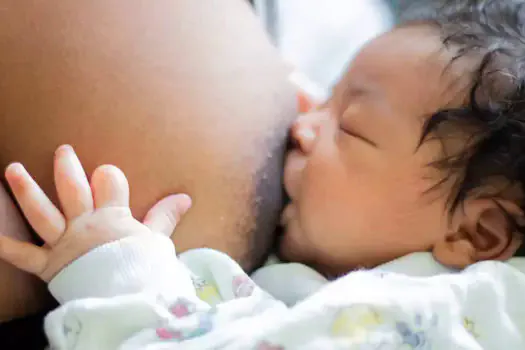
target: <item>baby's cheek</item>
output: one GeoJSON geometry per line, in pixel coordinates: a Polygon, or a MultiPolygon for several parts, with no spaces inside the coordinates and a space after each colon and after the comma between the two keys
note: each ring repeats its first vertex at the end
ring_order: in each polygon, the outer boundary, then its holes
{"type": "Polygon", "coordinates": [[[308,172],[305,177],[305,183],[303,183],[300,211],[302,221],[306,227],[303,228],[309,231],[324,232],[338,228],[344,228],[347,223],[348,217],[360,212],[362,208],[361,202],[366,202],[366,197],[354,192],[344,180],[340,180],[328,171],[321,172],[308,172]]]}

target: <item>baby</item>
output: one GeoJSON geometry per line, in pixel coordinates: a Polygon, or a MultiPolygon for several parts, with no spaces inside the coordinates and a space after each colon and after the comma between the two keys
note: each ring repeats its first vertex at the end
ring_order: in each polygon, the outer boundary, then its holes
{"type": "Polygon", "coordinates": [[[291,200],[283,215],[284,233],[281,244],[281,255],[290,260],[307,263],[326,273],[338,275],[359,267],[371,267],[415,251],[430,251],[441,264],[460,268],[482,260],[492,259],[505,260],[517,253],[522,241],[525,132],[524,78],[525,36],[522,1],[466,1],[454,1],[432,20],[408,23],[372,41],[355,58],[344,77],[335,87],[332,98],[317,110],[299,117],[291,131],[296,148],[289,153],[285,170],[285,186],[291,200]]]}
{"type": "Polygon", "coordinates": [[[141,224],[130,215],[128,183],[123,173],[113,166],[98,167],[89,182],[72,148],[64,145],[55,152],[55,181],[62,211],[56,208],[20,164],[9,165],[5,176],[28,221],[46,244],[41,247],[0,236],[0,258],[49,282],[50,291],[62,305],[46,317],[46,331],[53,349],[221,348],[232,349],[398,349],[478,349],[524,349],[523,306],[518,297],[525,292],[525,276],[515,258],[508,263],[482,262],[489,260],[507,261],[520,252],[524,234],[525,128],[525,25],[521,0],[462,0],[446,7],[433,17],[411,21],[372,41],[359,53],[325,105],[299,117],[290,132],[295,145],[285,164],[285,188],[291,199],[283,214],[283,231],[278,252],[282,259],[311,266],[326,276],[339,276],[355,270],[289,308],[258,287],[233,260],[216,251],[200,249],[177,256],[168,237],[192,203],[188,195],[172,195],[155,204],[141,224]],[[431,271],[413,273],[414,263],[431,265],[431,271]]]}

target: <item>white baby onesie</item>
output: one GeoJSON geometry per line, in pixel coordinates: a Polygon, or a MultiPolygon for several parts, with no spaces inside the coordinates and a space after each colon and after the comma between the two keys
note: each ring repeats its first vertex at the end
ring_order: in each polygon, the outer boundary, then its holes
{"type": "MultiPolygon", "coordinates": [[[[509,263],[487,262],[477,264],[459,273],[454,273],[435,263],[429,253],[414,254],[372,270],[353,272],[330,283],[298,265],[282,265],[273,268],[274,281],[266,286],[269,293],[260,288],[227,255],[208,249],[198,249],[184,254],[178,259],[170,239],[157,235],[149,238],[130,237],[97,248],[73,262],[56,276],[49,285],[50,290],[62,305],[46,317],[45,327],[52,349],[242,349],[269,350],[306,349],[507,349],[525,349],[525,277],[523,260],[517,259],[509,263]],[[288,294],[286,304],[272,296],[302,284],[294,276],[298,271],[310,280],[310,292],[288,294]]],[[[258,281],[273,281],[263,270],[254,275],[258,281]]]]}

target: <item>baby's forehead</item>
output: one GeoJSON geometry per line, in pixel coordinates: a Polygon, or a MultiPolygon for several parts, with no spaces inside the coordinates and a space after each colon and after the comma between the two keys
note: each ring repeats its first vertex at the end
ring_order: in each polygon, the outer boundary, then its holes
{"type": "Polygon", "coordinates": [[[444,45],[439,30],[429,25],[411,25],[396,28],[378,37],[367,44],[358,54],[351,63],[348,69],[334,90],[334,98],[342,102],[357,94],[368,93],[377,98],[386,100],[392,108],[412,114],[424,115],[433,113],[437,110],[463,104],[470,84],[467,63],[453,60],[455,53],[449,48],[444,45]]]}

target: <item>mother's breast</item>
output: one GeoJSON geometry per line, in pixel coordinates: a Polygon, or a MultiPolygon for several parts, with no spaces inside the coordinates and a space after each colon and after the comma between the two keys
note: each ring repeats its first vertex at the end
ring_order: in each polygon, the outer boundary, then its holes
{"type": "Polygon", "coordinates": [[[175,239],[180,250],[204,245],[223,250],[240,260],[246,254],[248,233],[253,229],[257,186],[265,189],[259,200],[265,203],[266,224],[275,224],[280,200],[280,172],[286,129],[296,113],[294,93],[286,81],[287,70],[271,46],[244,1],[209,0],[205,6],[193,0],[163,1],[93,0],[88,2],[0,0],[0,167],[12,161],[22,161],[48,194],[54,196],[52,173],[52,155],[58,144],[69,143],[75,147],[88,173],[100,164],[111,163],[123,168],[131,184],[131,200],[134,214],[140,218],[156,200],[172,192],[184,191],[193,196],[195,205],[180,226],[175,239]]]}

